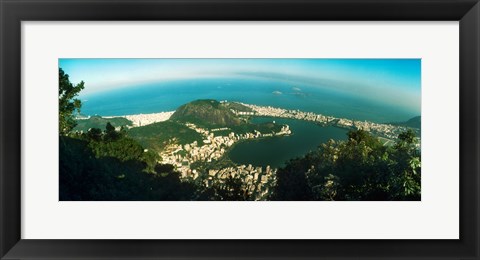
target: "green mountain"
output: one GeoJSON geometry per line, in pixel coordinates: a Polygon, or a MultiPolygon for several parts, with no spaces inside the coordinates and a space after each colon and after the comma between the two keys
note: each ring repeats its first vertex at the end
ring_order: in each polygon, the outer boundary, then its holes
{"type": "Polygon", "coordinates": [[[215,100],[197,100],[186,104],[179,107],[171,117],[170,120],[181,122],[188,122],[196,124],[200,126],[207,127],[227,127],[238,126],[243,124],[246,122],[241,120],[238,116],[234,114],[228,104],[229,103],[221,103],[215,100]]]}
{"type": "Polygon", "coordinates": [[[128,131],[128,135],[139,142],[143,146],[147,148],[154,149],[161,152],[171,139],[175,139],[178,144],[187,144],[196,141],[199,145],[203,144],[202,137],[200,134],[193,130],[180,123],[168,120],[169,121],[159,122],[144,126],[132,128],[128,131]]]}
{"type": "Polygon", "coordinates": [[[217,131],[215,135],[227,135],[231,132],[238,134],[252,133],[256,130],[264,134],[279,132],[283,125],[270,123],[254,124],[250,123],[246,117],[235,114],[238,112],[253,112],[250,108],[238,103],[232,102],[219,102],[215,100],[196,100],[179,107],[168,121],[179,123],[193,123],[200,127],[211,129],[216,128],[221,128],[225,127],[229,129],[222,131],[217,131]]]}
{"type": "Polygon", "coordinates": [[[389,124],[400,126],[404,126],[408,127],[421,129],[421,116],[416,116],[404,122],[397,122],[391,123],[389,124]]]}
{"type": "Polygon", "coordinates": [[[414,117],[410,119],[406,122],[405,121],[405,126],[413,127],[415,128],[419,128],[420,130],[421,126],[421,116],[416,116],[418,117],[414,117]]]}

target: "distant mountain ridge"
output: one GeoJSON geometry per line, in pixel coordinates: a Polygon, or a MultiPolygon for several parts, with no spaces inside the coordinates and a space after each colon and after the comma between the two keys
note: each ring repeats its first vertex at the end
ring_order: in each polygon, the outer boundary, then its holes
{"type": "Polygon", "coordinates": [[[388,123],[390,124],[398,126],[404,126],[408,127],[421,129],[421,116],[416,116],[404,122],[398,122],[388,123]]]}

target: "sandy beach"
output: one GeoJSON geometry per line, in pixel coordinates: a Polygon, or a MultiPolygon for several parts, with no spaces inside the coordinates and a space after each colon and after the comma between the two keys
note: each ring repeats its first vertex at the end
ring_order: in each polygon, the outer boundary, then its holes
{"type": "Polygon", "coordinates": [[[168,120],[175,111],[169,111],[167,112],[154,113],[148,114],[144,114],[128,115],[120,116],[132,121],[133,125],[133,127],[143,126],[151,124],[168,120]]]}

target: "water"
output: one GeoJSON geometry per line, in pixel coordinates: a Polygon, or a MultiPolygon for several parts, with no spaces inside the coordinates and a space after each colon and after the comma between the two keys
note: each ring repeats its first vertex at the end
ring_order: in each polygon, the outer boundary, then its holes
{"type": "MultiPolygon", "coordinates": [[[[210,99],[236,101],[252,104],[277,107],[289,109],[298,109],[302,111],[318,113],[330,116],[383,123],[387,122],[404,121],[419,114],[403,111],[392,105],[362,99],[347,93],[339,93],[320,86],[296,85],[288,82],[276,80],[254,79],[221,78],[217,79],[181,80],[148,84],[96,94],[87,95],[79,97],[84,101],[82,107],[82,114],[91,115],[113,116],[168,111],[172,111],[184,104],[199,99],[210,99]]],[[[246,141],[235,145],[228,155],[236,163],[263,166],[281,167],[289,159],[304,155],[308,152],[316,149],[320,144],[332,139],[339,140],[346,139],[346,130],[330,126],[322,127],[309,122],[288,119],[254,118],[254,122],[276,121],[276,123],[288,124],[293,132],[292,136],[265,138],[260,140],[246,141]]]]}
{"type": "Polygon", "coordinates": [[[106,92],[81,96],[84,101],[82,107],[82,114],[91,115],[113,116],[168,111],[173,111],[181,105],[197,99],[211,99],[235,101],[260,105],[265,105],[290,109],[297,109],[308,112],[313,112],[331,116],[360,120],[365,120],[382,123],[396,121],[405,121],[420,114],[403,111],[392,105],[361,99],[346,93],[339,93],[319,86],[299,85],[279,80],[224,78],[214,79],[180,80],[142,85],[106,92]]]}
{"type": "Polygon", "coordinates": [[[251,164],[255,166],[265,166],[269,165],[273,167],[283,167],[285,162],[292,158],[298,157],[316,149],[322,143],[324,143],[331,139],[338,140],[343,140],[347,139],[347,130],[331,126],[326,127],[322,127],[313,123],[304,121],[289,119],[267,118],[254,118],[253,122],[257,123],[262,122],[271,122],[275,119],[275,123],[284,124],[288,124],[294,135],[259,139],[261,140],[248,140],[235,145],[228,155],[232,161],[241,164],[251,164]]]}

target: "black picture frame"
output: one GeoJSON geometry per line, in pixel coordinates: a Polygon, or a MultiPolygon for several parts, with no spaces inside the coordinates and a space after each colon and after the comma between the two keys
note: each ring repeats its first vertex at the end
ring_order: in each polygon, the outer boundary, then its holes
{"type": "Polygon", "coordinates": [[[0,259],[171,259],[350,259],[479,259],[480,230],[479,219],[479,148],[480,18],[480,4],[476,0],[280,0],[118,0],[0,0],[1,36],[0,55],[1,59],[0,80],[0,146],[0,259]],[[385,21],[389,20],[412,21],[459,21],[460,27],[460,226],[460,240],[454,240],[31,240],[21,239],[21,67],[21,21],[99,21],[172,20],[283,20],[287,21],[302,20],[385,21]]]}

